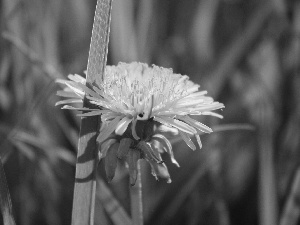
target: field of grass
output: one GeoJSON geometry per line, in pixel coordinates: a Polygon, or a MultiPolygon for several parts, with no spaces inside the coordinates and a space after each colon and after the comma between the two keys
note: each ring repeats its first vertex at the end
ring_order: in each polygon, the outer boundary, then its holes
{"type": "MultiPolygon", "coordinates": [[[[202,116],[198,119],[213,128],[215,133],[202,135],[203,148],[192,152],[183,141],[174,140],[173,147],[180,169],[173,165],[168,157],[163,155],[173,181],[170,185],[163,181],[156,181],[151,174],[149,165],[142,163],[142,175],[145,224],[184,225],[300,225],[300,207],[297,201],[300,194],[300,9],[300,2],[295,0],[189,0],[183,1],[161,0],[113,0],[111,29],[107,65],[115,65],[119,62],[137,61],[172,68],[174,72],[187,75],[217,101],[224,103],[225,108],[221,113],[225,119],[221,119],[202,116]]],[[[86,69],[96,0],[0,0],[0,153],[11,197],[14,216],[17,225],[64,225],[71,224],[76,155],[79,136],[80,118],[72,111],[66,111],[54,106],[59,99],[55,91],[62,89],[54,80],[58,78],[66,78],[69,73],[83,74],[86,69]]],[[[120,166],[112,183],[107,183],[103,166],[101,161],[98,170],[95,216],[95,225],[122,224],[130,214],[130,195],[127,171],[120,166]]]]}

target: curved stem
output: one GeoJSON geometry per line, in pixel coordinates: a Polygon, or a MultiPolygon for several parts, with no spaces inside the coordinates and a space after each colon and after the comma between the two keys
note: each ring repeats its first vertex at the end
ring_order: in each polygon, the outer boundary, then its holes
{"type": "Polygon", "coordinates": [[[142,187],[141,172],[141,168],[140,161],[138,161],[137,164],[137,179],[135,185],[130,188],[131,202],[131,208],[132,224],[135,225],[143,225],[143,212],[142,193],[142,187]]]}

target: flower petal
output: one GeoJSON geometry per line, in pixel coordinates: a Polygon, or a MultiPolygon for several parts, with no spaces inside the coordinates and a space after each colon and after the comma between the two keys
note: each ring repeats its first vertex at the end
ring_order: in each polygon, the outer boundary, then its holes
{"type": "Polygon", "coordinates": [[[112,144],[116,143],[118,141],[115,139],[109,139],[105,141],[100,145],[100,148],[98,154],[99,160],[105,157],[109,148],[110,148],[112,144]]]}
{"type": "Polygon", "coordinates": [[[77,74],[71,75],[73,74],[69,74],[68,77],[69,79],[78,83],[86,84],[84,83],[86,83],[86,79],[83,77],[77,74]]]}
{"type": "Polygon", "coordinates": [[[163,116],[155,117],[154,116],[154,120],[163,124],[167,126],[172,126],[184,132],[191,134],[195,134],[198,132],[193,127],[183,122],[176,119],[171,118],[163,116]]]}
{"type": "Polygon", "coordinates": [[[90,116],[98,116],[102,114],[103,114],[104,111],[108,111],[106,110],[99,110],[97,111],[93,111],[85,113],[77,114],[77,116],[85,117],[90,116]]]}
{"type": "Polygon", "coordinates": [[[171,181],[169,173],[167,168],[165,164],[166,163],[163,163],[159,164],[153,161],[149,160],[148,161],[150,164],[152,169],[152,173],[158,181],[158,177],[164,179],[168,180],[167,181],[167,183],[171,183],[171,181]]]}
{"type": "Polygon", "coordinates": [[[192,150],[196,150],[196,146],[195,145],[192,141],[188,134],[183,132],[179,131],[179,135],[180,134],[182,138],[185,142],[192,150]]]}
{"type": "Polygon", "coordinates": [[[135,140],[139,140],[140,138],[140,136],[139,138],[136,132],[136,126],[137,120],[135,119],[133,119],[131,130],[132,130],[132,136],[133,136],[135,140]]]}
{"type": "Polygon", "coordinates": [[[195,120],[188,116],[178,116],[179,119],[182,120],[187,123],[191,126],[192,126],[201,131],[205,133],[209,133],[213,132],[211,128],[207,126],[196,120],[195,120]]]}
{"type": "Polygon", "coordinates": [[[217,113],[209,111],[205,112],[200,113],[203,115],[208,115],[217,117],[221,119],[223,119],[223,116],[217,113]]]}
{"type": "Polygon", "coordinates": [[[149,100],[145,102],[145,106],[141,107],[143,108],[143,112],[144,112],[143,116],[141,119],[138,115],[137,119],[140,120],[148,120],[151,116],[153,105],[153,101],[154,97],[152,94],[149,99],[147,99],[149,100]]]}
{"type": "Polygon", "coordinates": [[[179,108],[184,107],[188,107],[200,105],[209,104],[213,103],[213,98],[205,96],[190,96],[190,95],[181,99],[177,102],[176,103],[174,107],[179,108]]]}
{"type": "Polygon", "coordinates": [[[115,130],[119,122],[123,117],[124,116],[118,116],[110,122],[109,123],[100,133],[97,138],[97,142],[101,143],[107,139],[115,130]]]}
{"type": "Polygon", "coordinates": [[[156,139],[152,139],[150,143],[151,143],[151,147],[161,154],[167,151],[165,146],[160,140],[156,139]]]}
{"type": "Polygon", "coordinates": [[[132,117],[131,119],[127,117],[124,117],[118,124],[116,128],[115,133],[118,135],[123,135],[123,134],[126,130],[129,124],[132,120],[132,117]]]}
{"type": "Polygon", "coordinates": [[[57,79],[56,81],[57,83],[61,83],[67,85],[68,88],[69,86],[70,90],[71,91],[72,91],[79,96],[82,97],[85,95],[85,92],[78,86],[76,82],[63,80],[57,79]]]}
{"type": "Polygon", "coordinates": [[[106,122],[112,120],[117,117],[120,116],[123,118],[125,116],[120,113],[116,112],[115,112],[108,110],[108,111],[107,113],[103,113],[103,115],[101,117],[102,122],[106,122]]]}
{"type": "Polygon", "coordinates": [[[160,142],[160,143],[164,145],[164,149],[170,156],[172,163],[173,163],[178,167],[180,167],[174,156],[173,149],[172,151],[172,146],[169,140],[163,135],[159,134],[155,134],[154,136],[153,134],[152,140],[156,140],[160,142]]]}
{"type": "Polygon", "coordinates": [[[90,96],[86,96],[87,100],[88,98],[92,104],[100,106],[106,108],[110,109],[113,108],[113,105],[104,100],[96,98],[90,96]]]}
{"type": "Polygon", "coordinates": [[[79,108],[67,105],[63,106],[61,109],[75,110],[82,111],[97,111],[100,109],[96,109],[84,108],[79,108]]]}
{"type": "Polygon", "coordinates": [[[103,99],[99,94],[89,88],[85,85],[81,83],[77,83],[78,86],[87,94],[95,98],[99,99],[103,99]]]}
{"type": "Polygon", "coordinates": [[[198,135],[197,133],[195,136],[200,149],[202,148],[202,143],[200,137],[199,133],[198,135]]]}
{"type": "Polygon", "coordinates": [[[128,138],[123,138],[122,140],[121,138],[120,144],[118,150],[117,157],[120,159],[124,158],[128,153],[128,150],[129,152],[131,146],[132,146],[134,141],[132,139],[128,138]]]}
{"type": "Polygon", "coordinates": [[[175,136],[176,135],[178,135],[178,129],[176,128],[171,127],[163,125],[161,125],[158,127],[158,131],[160,132],[164,132],[162,133],[167,132],[168,132],[175,136]]]}
{"type": "Polygon", "coordinates": [[[193,93],[192,93],[184,97],[183,99],[187,100],[188,99],[198,99],[200,96],[200,98],[206,95],[207,93],[207,91],[201,91],[193,93]]]}
{"type": "Polygon", "coordinates": [[[140,141],[137,146],[138,149],[142,151],[142,152],[148,160],[151,160],[156,162],[157,163],[163,163],[163,162],[159,153],[158,152],[153,150],[150,144],[145,142],[146,141],[140,141]]]}
{"type": "Polygon", "coordinates": [[[56,95],[63,97],[74,98],[78,98],[79,96],[73,92],[66,91],[62,91],[61,90],[57,91],[56,95]]]}
{"type": "Polygon", "coordinates": [[[68,99],[66,100],[59,101],[54,105],[56,106],[64,104],[77,103],[82,103],[83,102],[82,99],[68,99]]]}
{"type": "Polygon", "coordinates": [[[222,103],[216,102],[213,103],[205,105],[201,105],[194,108],[194,111],[202,112],[204,111],[208,111],[220,109],[225,107],[222,103]]]}

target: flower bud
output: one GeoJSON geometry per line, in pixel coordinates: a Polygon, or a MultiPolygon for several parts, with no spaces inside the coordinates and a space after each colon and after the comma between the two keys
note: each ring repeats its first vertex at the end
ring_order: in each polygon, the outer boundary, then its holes
{"type": "Polygon", "coordinates": [[[117,157],[120,159],[124,158],[128,153],[130,148],[131,147],[132,147],[134,141],[132,139],[128,138],[124,138],[122,139],[121,139],[117,154],[117,157]]]}
{"type": "Polygon", "coordinates": [[[137,146],[138,149],[143,153],[144,157],[150,161],[153,161],[157,163],[163,163],[163,162],[159,153],[157,150],[152,148],[151,145],[144,141],[140,141],[137,146]]]}
{"type": "Polygon", "coordinates": [[[138,161],[140,158],[140,151],[135,149],[130,149],[129,153],[127,154],[126,161],[128,164],[129,169],[130,183],[133,187],[135,184],[137,179],[137,175],[138,171],[137,166],[138,161]]]}

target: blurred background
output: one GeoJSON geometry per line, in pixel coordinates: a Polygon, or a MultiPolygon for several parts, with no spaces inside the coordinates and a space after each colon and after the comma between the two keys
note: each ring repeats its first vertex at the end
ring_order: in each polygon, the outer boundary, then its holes
{"type": "MultiPolygon", "coordinates": [[[[287,225],[299,224],[299,210],[300,182],[299,173],[300,151],[300,79],[299,75],[300,35],[300,2],[295,0],[188,0],[182,1],[162,0],[114,0],[113,5],[108,64],[116,64],[120,61],[125,62],[140,61],[173,69],[177,73],[186,74],[218,101],[224,103],[226,107],[222,112],[224,119],[200,118],[204,122],[216,130],[213,134],[202,136],[203,149],[192,152],[184,143],[178,142],[173,145],[176,158],[182,167],[178,168],[165,157],[173,182],[169,185],[164,181],[155,181],[147,165],[143,165],[144,211],[146,224],[198,225],[272,225],[276,224],[287,225]],[[247,124],[255,126],[255,130],[241,130],[234,124],[247,124]]],[[[53,82],[57,78],[64,78],[70,73],[82,74],[86,68],[96,0],[0,0],[0,155],[3,160],[17,225],[58,225],[71,224],[71,219],[76,153],[80,120],[71,112],[64,111],[54,105],[59,99],[55,94],[59,87],[53,82]]],[[[107,201],[122,205],[125,215],[131,214],[127,172],[119,171],[113,182],[109,185],[104,177],[103,165],[99,165],[99,190],[96,201],[95,224],[100,225],[113,224],[117,216],[110,211],[107,201]]]]}

